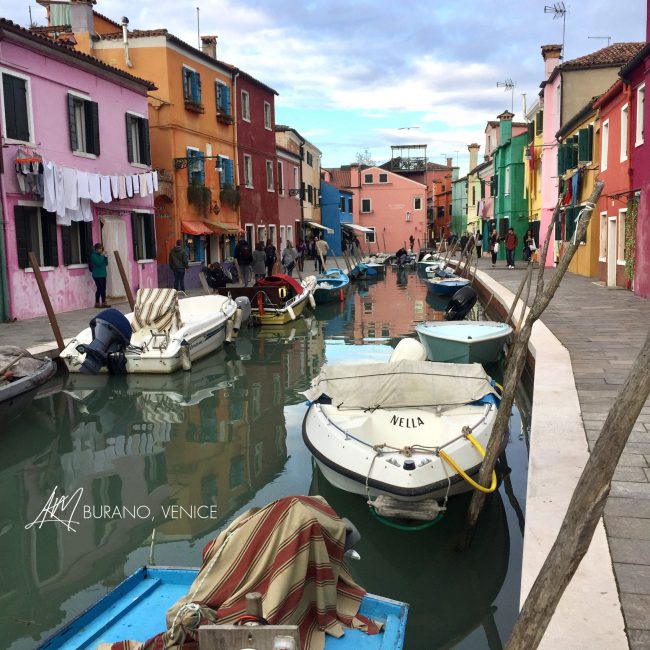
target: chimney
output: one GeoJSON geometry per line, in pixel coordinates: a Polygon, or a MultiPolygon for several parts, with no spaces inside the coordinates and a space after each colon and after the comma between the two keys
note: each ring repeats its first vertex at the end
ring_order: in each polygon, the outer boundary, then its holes
{"type": "Polygon", "coordinates": [[[542,55],[545,63],[544,68],[544,81],[548,80],[553,71],[559,63],[562,55],[562,46],[558,44],[551,44],[549,45],[543,45],[541,48],[542,55]]]}
{"type": "Polygon", "coordinates": [[[468,145],[469,155],[469,169],[470,173],[477,165],[478,159],[478,152],[481,146],[477,143],[473,143],[468,145]]]}
{"type": "Polygon", "coordinates": [[[447,160],[447,167],[450,168],[451,168],[453,164],[453,160],[452,157],[448,157],[447,160]]]}
{"type": "Polygon", "coordinates": [[[512,134],[512,119],[515,115],[507,110],[498,116],[497,116],[500,122],[499,129],[499,144],[502,145],[507,143],[511,140],[512,134]]]}
{"type": "Polygon", "coordinates": [[[70,23],[73,32],[78,33],[84,32],[94,34],[94,27],[93,6],[96,0],[70,0],[70,23]]]}
{"type": "Polygon", "coordinates": [[[217,58],[217,41],[218,37],[215,35],[211,35],[207,36],[201,36],[201,49],[203,53],[212,58],[216,60],[217,58]]]}

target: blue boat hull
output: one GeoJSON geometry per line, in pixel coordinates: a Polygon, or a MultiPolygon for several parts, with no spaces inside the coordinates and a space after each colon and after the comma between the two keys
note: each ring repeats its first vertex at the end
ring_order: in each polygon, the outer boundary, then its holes
{"type": "Polygon", "coordinates": [[[325,274],[319,275],[316,279],[317,286],[314,292],[314,298],[317,304],[322,304],[330,302],[339,301],[343,300],[343,292],[350,282],[348,276],[339,269],[329,269],[325,274]],[[328,288],[321,288],[320,284],[327,284],[328,288]]]}
{"type": "Polygon", "coordinates": [[[462,287],[470,283],[466,280],[452,280],[448,281],[428,282],[428,290],[435,294],[451,296],[462,287]]]}
{"type": "MultiPolygon", "coordinates": [[[[101,642],[112,643],[127,639],[144,641],[165,630],[166,626],[165,618],[168,608],[188,592],[199,570],[191,568],[153,568],[143,567],[130,576],[82,614],[62,628],[40,647],[44,650],[92,650],[101,642]]],[[[384,622],[384,629],[380,634],[370,636],[358,630],[347,630],[341,638],[326,636],[325,650],[401,650],[403,646],[408,604],[367,594],[362,601],[359,612],[364,615],[384,622]]]]}

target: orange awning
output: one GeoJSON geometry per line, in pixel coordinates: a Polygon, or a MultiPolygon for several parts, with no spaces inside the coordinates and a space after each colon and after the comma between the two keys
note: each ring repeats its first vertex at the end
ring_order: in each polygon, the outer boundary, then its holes
{"type": "Polygon", "coordinates": [[[212,228],[225,234],[236,234],[243,231],[239,224],[235,223],[236,224],[227,223],[211,220],[205,222],[210,225],[212,228]]]}
{"type": "Polygon", "coordinates": [[[214,234],[214,231],[207,223],[203,223],[203,221],[181,221],[181,230],[187,235],[210,235],[214,234]]]}

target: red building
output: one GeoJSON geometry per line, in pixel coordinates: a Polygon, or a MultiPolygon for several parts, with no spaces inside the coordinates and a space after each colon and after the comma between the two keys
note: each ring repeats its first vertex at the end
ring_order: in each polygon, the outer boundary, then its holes
{"type": "Polygon", "coordinates": [[[278,234],[279,226],[276,143],[275,130],[274,98],[277,92],[241,70],[236,78],[237,129],[240,201],[240,221],[249,242],[253,245],[258,241],[265,241],[270,238],[275,246],[279,246],[278,234]]]}

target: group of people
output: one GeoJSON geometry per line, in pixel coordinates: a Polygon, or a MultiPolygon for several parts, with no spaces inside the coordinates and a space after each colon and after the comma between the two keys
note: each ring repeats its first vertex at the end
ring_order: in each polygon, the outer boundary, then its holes
{"type": "MultiPolygon", "coordinates": [[[[491,254],[492,267],[496,267],[497,256],[500,249],[500,243],[502,240],[506,253],[507,269],[515,269],[515,254],[519,240],[513,228],[509,228],[506,237],[499,237],[496,229],[493,229],[489,238],[489,250],[491,254]]],[[[538,248],[532,230],[528,229],[524,237],[524,243],[522,252],[524,261],[528,263],[531,261],[533,253],[538,248]]]]}

